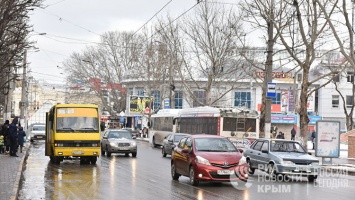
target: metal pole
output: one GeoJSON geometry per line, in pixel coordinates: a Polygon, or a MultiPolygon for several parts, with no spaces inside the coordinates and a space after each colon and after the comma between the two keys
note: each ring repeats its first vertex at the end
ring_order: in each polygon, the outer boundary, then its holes
{"type": "Polygon", "coordinates": [[[26,99],[26,87],[27,83],[26,78],[27,67],[26,69],[27,55],[27,50],[25,50],[24,54],[23,65],[23,69],[22,86],[21,100],[20,105],[20,122],[22,127],[26,127],[25,122],[25,117],[26,99]]]}

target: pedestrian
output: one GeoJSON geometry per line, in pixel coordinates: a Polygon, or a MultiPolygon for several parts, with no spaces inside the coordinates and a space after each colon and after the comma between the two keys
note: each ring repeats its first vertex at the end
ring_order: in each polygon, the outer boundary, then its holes
{"type": "Polygon", "coordinates": [[[4,136],[0,134],[0,154],[3,154],[4,152],[4,136]]]}
{"type": "Polygon", "coordinates": [[[1,130],[1,136],[2,134],[4,138],[5,154],[8,154],[10,149],[10,145],[9,132],[9,120],[6,120],[4,124],[2,125],[1,130]]]}
{"type": "Polygon", "coordinates": [[[24,143],[24,138],[26,135],[25,130],[24,132],[23,127],[19,126],[18,129],[19,129],[18,132],[18,144],[20,149],[20,153],[22,153],[22,151],[24,143]]]}
{"type": "Polygon", "coordinates": [[[296,131],[294,127],[293,127],[291,131],[291,140],[295,141],[293,140],[295,140],[296,131]]]}
{"type": "Polygon", "coordinates": [[[10,156],[18,157],[17,153],[16,155],[18,144],[18,132],[17,127],[18,121],[18,117],[15,117],[9,127],[9,131],[10,145],[10,156]]]}
{"type": "Polygon", "coordinates": [[[101,121],[100,123],[100,127],[101,131],[105,131],[106,126],[104,121],[101,121]]]}
{"type": "Polygon", "coordinates": [[[314,150],[315,149],[315,145],[316,133],[314,129],[311,134],[312,142],[313,146],[312,149],[314,150]]]}
{"type": "Polygon", "coordinates": [[[284,139],[283,133],[280,131],[276,137],[276,139],[284,139]]]}
{"type": "Polygon", "coordinates": [[[139,137],[143,138],[143,133],[142,129],[139,129],[139,137]]]}

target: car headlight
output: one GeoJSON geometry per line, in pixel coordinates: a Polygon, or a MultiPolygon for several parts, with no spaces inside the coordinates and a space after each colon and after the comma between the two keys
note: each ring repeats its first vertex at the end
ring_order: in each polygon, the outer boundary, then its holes
{"type": "Polygon", "coordinates": [[[285,160],[281,161],[281,164],[284,165],[295,165],[295,163],[291,161],[283,161],[285,160]]]}
{"type": "Polygon", "coordinates": [[[131,142],[131,145],[132,147],[137,146],[136,142],[131,142]]]}
{"type": "Polygon", "coordinates": [[[240,160],[239,161],[239,165],[247,164],[246,159],[246,157],[242,156],[240,160]]]}
{"type": "Polygon", "coordinates": [[[206,165],[211,165],[209,161],[206,159],[200,156],[196,156],[196,159],[197,163],[203,164],[206,165]]]}
{"type": "Polygon", "coordinates": [[[116,142],[110,142],[110,146],[118,146],[116,142]]]}

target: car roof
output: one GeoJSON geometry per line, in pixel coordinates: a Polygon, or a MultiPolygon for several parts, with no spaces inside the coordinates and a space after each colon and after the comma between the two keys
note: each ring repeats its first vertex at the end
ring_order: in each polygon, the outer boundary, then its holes
{"type": "Polygon", "coordinates": [[[174,135],[181,135],[185,136],[186,135],[191,135],[187,133],[171,133],[174,135]]]}
{"type": "Polygon", "coordinates": [[[227,137],[217,135],[213,135],[203,134],[198,134],[194,135],[191,135],[191,138],[225,138],[227,137]]]}

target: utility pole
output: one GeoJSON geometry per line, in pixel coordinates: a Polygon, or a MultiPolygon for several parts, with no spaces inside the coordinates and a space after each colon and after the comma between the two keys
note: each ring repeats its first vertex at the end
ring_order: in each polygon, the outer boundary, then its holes
{"type": "Polygon", "coordinates": [[[24,54],[23,65],[23,69],[22,86],[21,100],[20,105],[20,122],[22,127],[26,127],[25,121],[25,117],[26,99],[26,87],[27,83],[26,78],[27,67],[26,69],[27,55],[27,50],[25,50],[24,54]]]}
{"type": "Polygon", "coordinates": [[[14,74],[13,72],[14,68],[14,64],[12,63],[10,63],[10,69],[8,74],[7,85],[4,87],[8,90],[4,93],[6,95],[5,102],[4,120],[9,120],[11,119],[12,107],[13,92],[15,84],[14,83],[14,74]]]}
{"type": "MultiPolygon", "coordinates": [[[[268,34],[267,57],[266,64],[265,69],[266,67],[266,73],[264,83],[264,89],[267,90],[267,83],[272,82],[272,78],[273,54],[274,37],[273,30],[273,22],[274,16],[273,11],[274,1],[272,0],[271,3],[270,13],[269,18],[267,23],[268,25],[268,34]]],[[[265,138],[270,138],[271,122],[271,99],[267,97],[266,96],[265,115],[265,124],[264,128],[265,138]]]]}

